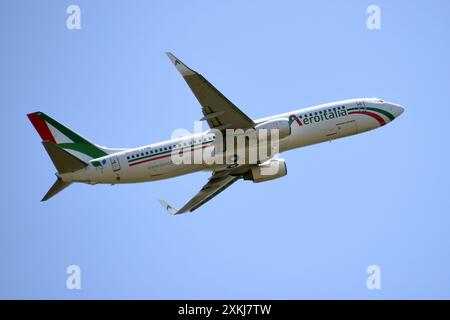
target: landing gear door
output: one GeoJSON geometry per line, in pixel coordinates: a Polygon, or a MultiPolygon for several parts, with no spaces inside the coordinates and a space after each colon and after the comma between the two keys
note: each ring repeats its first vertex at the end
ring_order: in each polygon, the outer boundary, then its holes
{"type": "Polygon", "coordinates": [[[114,156],[110,157],[111,164],[113,172],[117,172],[120,171],[121,167],[120,166],[119,158],[117,156],[114,156]]]}

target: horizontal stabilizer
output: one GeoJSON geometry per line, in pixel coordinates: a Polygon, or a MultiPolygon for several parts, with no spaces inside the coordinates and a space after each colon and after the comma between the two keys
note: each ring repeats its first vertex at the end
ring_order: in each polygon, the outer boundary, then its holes
{"type": "Polygon", "coordinates": [[[43,141],[42,143],[48,154],[55,166],[58,172],[62,174],[65,173],[74,172],[79,170],[85,168],[88,164],[74,156],[57,145],[51,142],[47,141],[43,141]]]}
{"type": "Polygon", "coordinates": [[[46,194],[42,199],[41,201],[45,201],[49,199],[67,187],[72,183],[68,182],[65,182],[58,178],[58,179],[52,186],[46,194]]]}

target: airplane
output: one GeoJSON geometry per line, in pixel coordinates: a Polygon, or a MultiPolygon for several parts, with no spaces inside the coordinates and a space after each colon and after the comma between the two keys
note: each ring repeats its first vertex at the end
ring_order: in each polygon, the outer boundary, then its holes
{"type": "MultiPolygon", "coordinates": [[[[161,180],[200,171],[211,171],[208,181],[194,197],[178,210],[163,200],[159,200],[161,204],[172,215],[194,211],[240,179],[253,181],[255,183],[264,182],[285,176],[287,172],[285,160],[278,158],[279,154],[286,151],[357,134],[381,127],[399,117],[405,109],[400,105],[377,98],[352,99],[328,103],[253,120],[238,108],[201,75],[188,67],[171,53],[166,53],[173,64],[187,83],[200,104],[203,115],[202,121],[206,121],[210,129],[204,132],[176,138],[136,148],[108,148],[95,144],[42,112],[35,112],[27,115],[42,139],[42,143],[55,167],[57,180],[41,200],[46,201],[73,183],[100,184],[115,184],[134,183],[161,180]],[[252,162],[246,161],[237,162],[237,147],[226,150],[233,155],[231,161],[219,161],[211,163],[174,163],[174,156],[190,156],[199,150],[223,159],[227,157],[225,144],[222,133],[240,130],[254,130],[258,133],[268,129],[276,131],[278,147],[274,149],[268,146],[268,153],[252,162]],[[263,174],[266,169],[275,169],[272,174],[263,174]]],[[[251,144],[244,144],[244,152],[249,152],[251,144]]]]}

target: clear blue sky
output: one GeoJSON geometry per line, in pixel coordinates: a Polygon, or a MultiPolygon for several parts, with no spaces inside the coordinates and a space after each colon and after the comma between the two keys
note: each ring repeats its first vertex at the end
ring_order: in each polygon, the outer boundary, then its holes
{"type": "Polygon", "coordinates": [[[450,1],[378,1],[356,1],[4,1],[0,2],[1,66],[0,78],[3,140],[0,215],[0,298],[295,298],[450,298],[449,168],[450,108],[450,1]],[[285,178],[257,185],[242,180],[194,213],[175,217],[167,215],[156,200],[162,197],[178,207],[195,194],[207,180],[207,172],[159,182],[120,186],[100,186],[74,185],[50,201],[41,204],[40,199],[54,181],[54,169],[25,114],[40,109],[99,144],[113,147],[142,145],[169,138],[174,128],[193,129],[193,121],[201,117],[200,105],[163,52],[171,51],[202,74],[253,119],[321,103],[355,97],[379,97],[404,105],[407,110],[398,120],[376,131],[285,153],[289,174],[285,178]],[[82,270],[82,290],[66,290],[66,266],[77,263],[82,270]],[[374,3],[381,7],[382,29],[374,32],[366,29],[366,7],[374,3]],[[378,264],[382,271],[382,291],[366,289],[366,266],[378,264]],[[81,30],[69,31],[66,27],[66,7],[74,2],[81,7],[81,30]]]}

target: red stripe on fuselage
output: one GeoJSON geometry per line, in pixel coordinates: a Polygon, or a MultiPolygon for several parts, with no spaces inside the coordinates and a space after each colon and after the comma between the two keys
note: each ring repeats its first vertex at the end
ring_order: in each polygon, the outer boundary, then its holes
{"type": "Polygon", "coordinates": [[[31,113],[27,115],[29,119],[39,134],[42,140],[44,141],[48,141],[52,142],[56,144],[56,142],[45,121],[36,113],[31,113]]]}
{"type": "Polygon", "coordinates": [[[375,119],[379,122],[380,126],[382,126],[386,124],[385,120],[380,116],[379,115],[372,112],[364,111],[352,111],[348,113],[351,114],[361,114],[369,116],[375,119]]]}
{"type": "MultiPolygon", "coordinates": [[[[170,152],[170,153],[159,156],[141,161],[129,164],[130,167],[133,166],[144,163],[168,157],[172,155],[172,152],[170,152]]],[[[191,151],[202,149],[213,146],[214,145],[207,145],[200,147],[191,149],[185,152],[193,152],[191,151]]],[[[183,154],[184,151],[179,151],[181,152],[175,153],[179,155],[183,154]]]]}

